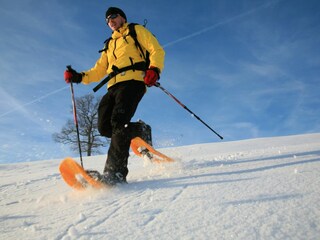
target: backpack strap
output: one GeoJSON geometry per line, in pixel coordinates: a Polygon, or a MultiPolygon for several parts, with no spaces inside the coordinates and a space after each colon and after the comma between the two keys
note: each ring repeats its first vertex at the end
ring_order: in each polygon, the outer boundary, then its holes
{"type": "MultiPolygon", "coordinates": [[[[135,30],[135,25],[139,25],[136,23],[131,23],[128,25],[129,31],[129,35],[134,39],[135,45],[140,52],[145,61],[139,62],[138,62],[134,64],[133,63],[132,59],[130,57],[131,63],[131,65],[121,68],[115,67],[117,66],[112,66],[112,68],[113,72],[112,72],[96,86],[93,90],[95,92],[97,91],[112,78],[121,73],[129,70],[133,70],[133,71],[137,70],[144,71],[148,69],[150,62],[149,57],[149,53],[150,52],[146,51],[146,55],[144,52],[142,48],[142,47],[137,39],[137,34],[135,30]]],[[[100,49],[99,52],[100,53],[108,50],[108,46],[110,41],[112,38],[111,37],[104,41],[104,47],[101,51],[100,49]]]]}
{"type": "Polygon", "coordinates": [[[137,35],[135,29],[135,25],[138,25],[135,23],[131,23],[128,25],[129,29],[129,35],[134,39],[135,45],[138,48],[142,55],[145,60],[146,58],[146,57],[140,44],[137,39],[137,35]]]}
{"type": "Polygon", "coordinates": [[[109,43],[112,38],[113,37],[110,37],[104,41],[104,45],[103,49],[99,50],[98,52],[100,53],[106,51],[107,51],[109,43]]]}
{"type": "MultiPolygon", "coordinates": [[[[131,23],[128,25],[129,31],[129,35],[134,39],[135,45],[140,52],[142,56],[145,60],[146,62],[146,66],[149,66],[150,61],[149,60],[149,53],[150,52],[146,51],[146,55],[144,52],[137,38],[137,34],[135,29],[135,25],[140,25],[136,23],[131,23]]],[[[110,39],[111,41],[112,37],[110,37],[104,41],[104,45],[103,49],[99,50],[98,52],[100,53],[108,50],[110,39]]],[[[146,25],[146,20],[145,23],[146,25]]]]}
{"type": "Polygon", "coordinates": [[[98,91],[101,87],[107,83],[110,79],[121,73],[129,70],[133,70],[133,71],[137,70],[144,71],[146,70],[146,66],[144,61],[142,62],[138,62],[134,64],[121,68],[119,68],[115,66],[112,67],[113,72],[112,72],[105,78],[94,88],[93,89],[94,92],[98,91]]]}
{"type": "Polygon", "coordinates": [[[140,25],[136,23],[131,23],[128,25],[129,31],[129,35],[134,39],[135,45],[138,49],[140,52],[142,56],[145,60],[146,62],[146,66],[149,67],[150,62],[149,57],[149,53],[148,51],[144,52],[137,38],[137,34],[135,28],[136,25],[140,25]]]}

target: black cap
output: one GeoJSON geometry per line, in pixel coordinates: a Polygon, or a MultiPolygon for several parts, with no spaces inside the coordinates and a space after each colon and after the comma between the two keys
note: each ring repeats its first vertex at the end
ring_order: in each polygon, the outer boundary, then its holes
{"type": "Polygon", "coordinates": [[[120,8],[114,7],[109,7],[107,11],[106,12],[106,18],[112,14],[119,14],[121,16],[127,21],[126,15],[125,14],[120,8]]]}

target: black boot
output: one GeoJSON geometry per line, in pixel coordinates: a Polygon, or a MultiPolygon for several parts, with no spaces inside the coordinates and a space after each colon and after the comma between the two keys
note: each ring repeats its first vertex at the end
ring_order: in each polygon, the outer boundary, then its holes
{"type": "Polygon", "coordinates": [[[126,184],[127,182],[125,177],[119,172],[114,173],[112,172],[105,172],[102,176],[101,174],[101,179],[100,181],[105,184],[109,186],[113,186],[119,184],[126,184]]]}
{"type": "Polygon", "coordinates": [[[94,170],[86,170],[86,173],[95,180],[97,181],[101,181],[102,177],[102,176],[98,171],[94,170]]]}
{"type": "Polygon", "coordinates": [[[152,136],[151,129],[150,125],[147,124],[141,120],[138,120],[138,122],[130,122],[129,126],[131,138],[138,137],[142,138],[145,141],[150,145],[152,146],[152,136]]]}

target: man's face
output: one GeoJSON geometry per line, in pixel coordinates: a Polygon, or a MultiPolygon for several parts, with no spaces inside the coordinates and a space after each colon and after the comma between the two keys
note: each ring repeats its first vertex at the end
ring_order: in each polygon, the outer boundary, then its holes
{"type": "Polygon", "coordinates": [[[121,16],[118,14],[112,14],[108,16],[106,20],[108,24],[108,26],[112,29],[110,30],[115,31],[117,30],[121,27],[122,27],[125,22],[125,19],[121,16]]]}

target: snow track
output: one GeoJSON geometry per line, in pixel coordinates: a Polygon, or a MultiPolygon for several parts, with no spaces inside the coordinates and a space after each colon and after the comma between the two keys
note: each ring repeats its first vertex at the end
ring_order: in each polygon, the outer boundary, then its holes
{"type": "MultiPolygon", "coordinates": [[[[243,141],[205,144],[166,149],[161,149],[164,153],[174,158],[177,162],[160,165],[156,164],[144,164],[142,160],[134,156],[130,158],[128,185],[122,185],[117,188],[101,190],[74,191],[63,182],[58,172],[59,160],[0,165],[1,177],[1,198],[0,202],[1,212],[1,239],[162,239],[319,239],[320,233],[320,134],[248,140],[243,141]]],[[[87,168],[102,170],[104,163],[104,155],[85,159],[84,163],[87,168]]]]}

